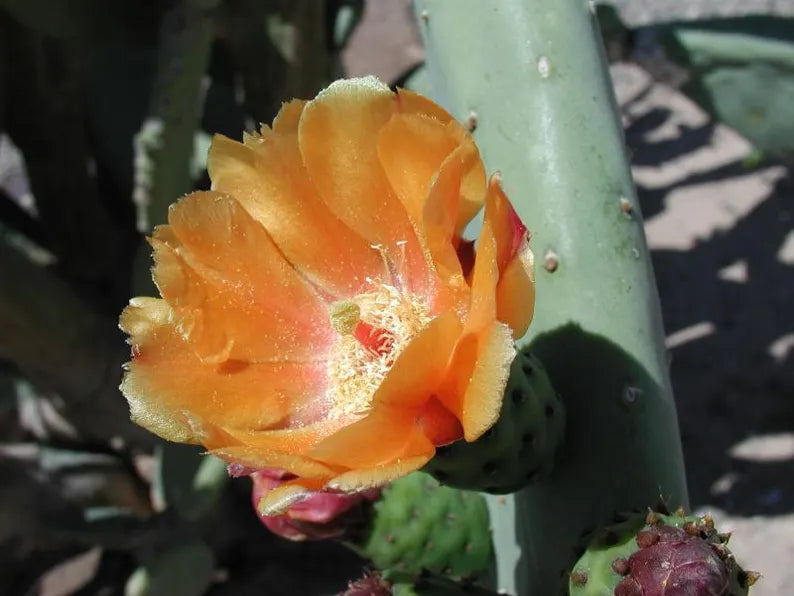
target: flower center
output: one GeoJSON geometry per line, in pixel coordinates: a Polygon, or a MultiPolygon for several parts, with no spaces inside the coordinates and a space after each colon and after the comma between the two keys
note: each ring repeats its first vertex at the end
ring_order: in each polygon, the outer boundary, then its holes
{"type": "Polygon", "coordinates": [[[351,299],[334,303],[330,310],[331,324],[340,336],[330,350],[328,395],[331,401],[331,417],[358,415],[364,414],[370,408],[373,396],[400,353],[417,333],[431,320],[426,302],[422,297],[407,294],[388,284],[380,284],[375,291],[358,295],[351,299]]]}

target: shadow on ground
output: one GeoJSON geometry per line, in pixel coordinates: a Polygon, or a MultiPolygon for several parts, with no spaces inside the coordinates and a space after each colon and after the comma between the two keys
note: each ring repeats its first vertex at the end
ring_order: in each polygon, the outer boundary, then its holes
{"type": "MultiPolygon", "coordinates": [[[[668,334],[707,323],[707,332],[671,347],[671,371],[679,412],[692,504],[698,506],[707,503],[739,515],[770,515],[794,511],[794,460],[789,450],[767,450],[756,458],[740,459],[731,455],[731,449],[749,437],[794,433],[794,280],[794,265],[781,257],[781,248],[792,231],[794,208],[794,183],[789,169],[767,195],[729,229],[716,231],[687,250],[651,249],[668,334]],[[743,274],[736,278],[721,273],[726,267],[740,262],[743,274]]],[[[715,126],[679,127],[679,136],[647,143],[647,133],[664,124],[670,112],[657,108],[633,121],[626,134],[635,165],[658,166],[680,159],[710,141],[715,126]]],[[[646,221],[667,209],[666,200],[674,190],[754,173],[740,162],[734,161],[685,176],[664,187],[637,187],[646,221]]]]}

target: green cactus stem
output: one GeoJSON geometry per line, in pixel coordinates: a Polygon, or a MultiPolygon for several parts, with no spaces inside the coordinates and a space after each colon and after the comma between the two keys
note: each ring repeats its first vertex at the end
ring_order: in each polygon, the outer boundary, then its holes
{"type": "Polygon", "coordinates": [[[570,596],[660,596],[671,593],[707,595],[745,596],[758,577],[757,573],[744,571],[737,563],[727,546],[730,535],[718,533],[710,516],[685,516],[682,509],[671,515],[655,512],[624,516],[598,531],[574,566],[570,575],[568,588],[570,596]]]}
{"type": "Polygon", "coordinates": [[[194,133],[197,127],[203,103],[203,81],[207,68],[213,33],[212,12],[220,0],[173,0],[162,17],[159,41],[157,71],[153,87],[149,115],[135,139],[136,157],[134,199],[137,209],[137,226],[139,231],[148,233],[153,225],[166,222],[167,208],[175,199],[191,190],[190,164],[193,153],[194,133]]]}
{"type": "Polygon", "coordinates": [[[566,406],[567,421],[563,460],[550,477],[514,495],[489,499],[496,554],[499,589],[516,594],[552,594],[567,571],[572,551],[583,528],[600,525],[616,511],[630,510],[655,501],[661,492],[673,504],[686,504],[687,496],[676,414],[670,386],[658,298],[610,80],[590,2],[583,0],[460,0],[453,3],[436,0],[418,0],[416,6],[434,96],[461,121],[474,112],[478,122],[474,135],[489,170],[500,170],[508,196],[531,231],[538,264],[536,313],[528,335],[519,342],[539,355],[566,406]]]}
{"type": "Polygon", "coordinates": [[[461,440],[439,448],[433,458],[424,469],[446,485],[496,494],[514,492],[525,486],[548,476],[553,469],[562,443],[565,424],[564,405],[555,391],[541,362],[531,354],[519,352],[512,365],[505,393],[506,397],[497,423],[478,441],[470,443],[461,440]]]}
{"type": "Polygon", "coordinates": [[[766,17],[751,17],[668,26],[663,29],[661,37],[672,59],[682,62],[692,73],[683,90],[716,118],[738,131],[762,151],[791,163],[794,159],[794,122],[791,98],[794,91],[794,19],[777,19],[766,17]]]}
{"type": "Polygon", "coordinates": [[[379,568],[388,573],[395,573],[401,578],[418,576],[424,570],[442,574],[455,579],[486,579],[491,573],[493,554],[486,503],[480,494],[442,486],[428,474],[416,472],[393,482],[383,490],[381,498],[374,503],[371,521],[359,538],[351,540],[349,545],[360,554],[368,558],[379,568]]]}

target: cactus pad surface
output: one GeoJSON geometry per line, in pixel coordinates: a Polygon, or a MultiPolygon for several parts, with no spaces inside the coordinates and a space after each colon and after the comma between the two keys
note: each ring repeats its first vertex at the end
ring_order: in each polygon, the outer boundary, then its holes
{"type": "Polygon", "coordinates": [[[446,485],[497,494],[513,493],[532,482],[548,476],[553,468],[559,448],[562,444],[565,425],[565,409],[540,360],[532,354],[519,352],[512,365],[500,417],[496,424],[476,442],[468,443],[462,440],[440,448],[424,470],[446,485]]]}
{"type": "Polygon", "coordinates": [[[474,579],[490,572],[493,560],[493,553],[487,507],[483,497],[475,493],[442,486],[431,476],[418,472],[395,481],[383,490],[381,499],[374,503],[372,520],[364,539],[351,546],[360,553],[372,560],[377,568],[402,575],[418,576],[424,569],[454,578],[474,579]]]}

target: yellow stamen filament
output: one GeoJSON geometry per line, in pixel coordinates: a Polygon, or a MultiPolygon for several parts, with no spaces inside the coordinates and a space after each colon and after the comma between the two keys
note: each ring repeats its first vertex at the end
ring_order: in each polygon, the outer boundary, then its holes
{"type": "Polygon", "coordinates": [[[431,319],[426,301],[421,297],[403,293],[392,285],[381,284],[372,292],[358,295],[348,301],[340,301],[332,305],[330,314],[332,326],[340,335],[330,352],[328,394],[331,404],[331,418],[363,414],[370,408],[373,396],[400,353],[411,340],[431,319]],[[389,335],[392,340],[387,351],[382,353],[369,349],[353,336],[352,332],[359,322],[364,322],[389,335]]]}

